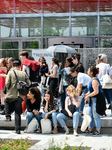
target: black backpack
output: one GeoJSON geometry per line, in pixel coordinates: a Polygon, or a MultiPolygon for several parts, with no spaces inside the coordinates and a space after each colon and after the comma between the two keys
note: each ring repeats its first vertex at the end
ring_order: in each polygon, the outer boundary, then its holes
{"type": "Polygon", "coordinates": [[[30,77],[29,78],[31,82],[36,82],[40,83],[41,79],[41,77],[39,75],[39,68],[34,71],[31,69],[30,70],[30,77]]]}

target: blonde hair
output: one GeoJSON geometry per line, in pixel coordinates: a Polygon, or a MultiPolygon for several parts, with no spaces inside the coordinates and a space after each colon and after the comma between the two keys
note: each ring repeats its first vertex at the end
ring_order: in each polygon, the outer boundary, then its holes
{"type": "Polygon", "coordinates": [[[76,89],[73,85],[69,85],[66,90],[67,91],[71,92],[70,93],[70,96],[73,97],[77,97],[77,94],[76,89]]]}

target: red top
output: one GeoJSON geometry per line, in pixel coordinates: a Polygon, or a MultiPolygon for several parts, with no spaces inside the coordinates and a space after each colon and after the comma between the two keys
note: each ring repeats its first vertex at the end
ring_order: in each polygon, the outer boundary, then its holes
{"type": "Polygon", "coordinates": [[[25,65],[27,66],[34,71],[35,71],[35,70],[40,68],[40,64],[36,61],[35,60],[31,60],[28,58],[27,58],[24,60],[23,61],[21,65],[21,69],[22,71],[22,66],[25,65]]]}

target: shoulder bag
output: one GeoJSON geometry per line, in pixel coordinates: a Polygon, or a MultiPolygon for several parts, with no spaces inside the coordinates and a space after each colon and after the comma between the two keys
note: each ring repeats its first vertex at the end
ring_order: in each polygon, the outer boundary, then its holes
{"type": "Polygon", "coordinates": [[[102,89],[112,89],[112,80],[110,76],[107,72],[107,70],[105,75],[103,75],[103,82],[102,89]]]}
{"type": "Polygon", "coordinates": [[[14,73],[17,81],[17,90],[18,90],[20,94],[24,95],[28,95],[27,94],[29,90],[29,87],[27,83],[24,81],[17,80],[19,79],[18,78],[15,71],[13,70],[14,73]]]}
{"type": "MultiPolygon", "coordinates": [[[[76,106],[74,105],[73,104],[70,96],[71,105],[68,106],[69,111],[73,114],[76,110],[76,106]]],[[[62,109],[61,112],[65,115],[69,117],[70,117],[68,113],[65,109],[62,109]]]]}
{"type": "Polygon", "coordinates": [[[45,119],[41,119],[41,129],[43,134],[47,134],[52,132],[51,120],[50,119],[46,119],[45,121],[45,119]]]}

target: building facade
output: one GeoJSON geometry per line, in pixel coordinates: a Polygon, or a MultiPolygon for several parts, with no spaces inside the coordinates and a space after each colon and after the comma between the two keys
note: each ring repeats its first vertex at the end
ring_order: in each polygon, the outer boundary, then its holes
{"type": "Polygon", "coordinates": [[[95,48],[112,47],[112,0],[1,0],[0,3],[0,49],[18,49],[39,48],[46,48],[52,45],[63,44],[71,46],[77,48],[95,48]]]}

